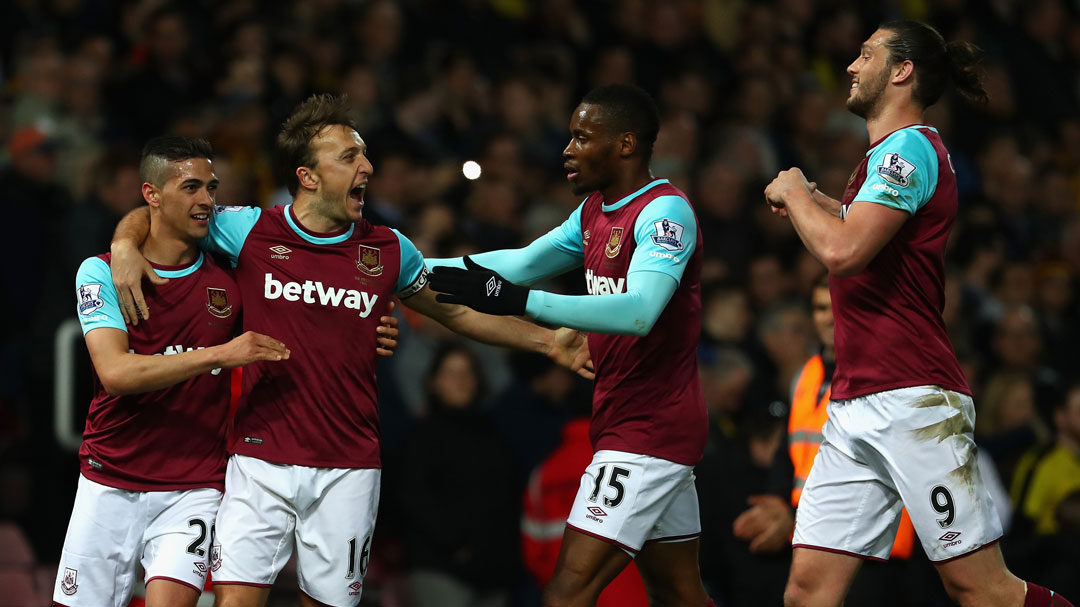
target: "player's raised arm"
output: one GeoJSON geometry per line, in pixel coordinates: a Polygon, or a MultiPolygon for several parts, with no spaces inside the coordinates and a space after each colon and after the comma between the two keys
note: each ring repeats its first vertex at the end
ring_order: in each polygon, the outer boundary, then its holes
{"type": "MultiPolygon", "coordinates": [[[[584,255],[581,227],[581,206],[579,206],[566,221],[523,248],[492,251],[467,256],[472,262],[497,273],[516,284],[528,286],[582,266],[584,255]]],[[[466,269],[465,258],[448,258],[444,259],[424,259],[429,271],[441,267],[466,269]]]]}
{"type": "Polygon", "coordinates": [[[117,225],[111,245],[112,261],[112,281],[119,299],[119,308],[125,322],[137,326],[139,319],[149,319],[149,310],[142,291],[142,281],[144,277],[159,285],[167,283],[168,279],[159,276],[141,253],[140,248],[150,231],[150,207],[140,207],[129,212],[117,225]]]}
{"type": "Polygon", "coordinates": [[[441,268],[432,273],[432,288],[440,292],[439,301],[462,304],[488,314],[526,314],[535,319],[584,331],[642,337],[649,333],[677,289],[688,261],[698,245],[696,218],[685,199],[674,196],[656,198],[639,216],[634,228],[636,247],[625,280],[587,275],[590,296],[570,296],[529,289],[513,283],[498,273],[474,263],[468,269],[441,268]],[[665,223],[673,236],[657,237],[657,226],[665,223]]]}
{"type": "MultiPolygon", "coordinates": [[[[147,277],[155,284],[164,284],[169,280],[159,276],[141,253],[140,248],[150,231],[150,214],[148,206],[130,211],[117,226],[111,245],[112,259],[111,263],[113,280],[120,302],[120,308],[126,322],[137,326],[139,319],[149,319],[149,312],[142,289],[142,278],[147,277]]],[[[261,214],[261,209],[254,207],[216,205],[211,216],[207,236],[198,244],[202,249],[224,255],[235,265],[248,235],[261,214]]],[[[152,195],[146,188],[151,184],[144,184],[144,196],[152,195]]]]}

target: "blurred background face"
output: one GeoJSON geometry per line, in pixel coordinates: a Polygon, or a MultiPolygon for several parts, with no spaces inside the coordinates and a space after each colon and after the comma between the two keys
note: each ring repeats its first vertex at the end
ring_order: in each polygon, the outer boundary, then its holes
{"type": "Polygon", "coordinates": [[[1030,382],[1016,382],[1006,388],[1003,395],[999,412],[999,430],[1005,431],[1017,428],[1026,424],[1036,418],[1034,390],[1030,382]]]}
{"type": "Polygon", "coordinates": [[[1007,367],[1018,369],[1029,369],[1038,363],[1038,356],[1042,346],[1041,338],[1036,320],[1031,310],[1025,306],[1007,311],[995,328],[993,344],[996,354],[1007,367]]]}
{"type": "Polygon", "coordinates": [[[471,357],[465,351],[452,351],[445,356],[434,371],[430,380],[430,391],[442,404],[451,409],[463,409],[469,407],[477,400],[479,383],[471,357]]]}
{"type": "Polygon", "coordinates": [[[830,293],[828,287],[815,287],[811,299],[813,324],[818,337],[824,347],[831,349],[834,345],[834,319],[830,293]]]}
{"type": "Polygon", "coordinates": [[[1080,442],[1080,388],[1075,388],[1069,391],[1065,406],[1059,409],[1055,413],[1055,424],[1059,432],[1063,433],[1069,440],[1080,442]]]}

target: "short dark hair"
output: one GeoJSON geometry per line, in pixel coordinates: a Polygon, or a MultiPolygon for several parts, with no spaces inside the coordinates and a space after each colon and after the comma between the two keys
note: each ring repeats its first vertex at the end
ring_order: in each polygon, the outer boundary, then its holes
{"type": "Polygon", "coordinates": [[[894,65],[909,60],[914,64],[916,78],[913,89],[913,98],[924,108],[931,106],[939,100],[949,82],[953,84],[956,90],[963,98],[976,103],[985,103],[989,97],[983,87],[978,67],[982,51],[972,43],[958,41],[946,43],[942,35],[930,25],[912,20],[892,20],[879,25],[879,29],[890,31],[894,34],[884,45],[889,52],[888,63],[894,65]]]}
{"type": "Polygon", "coordinates": [[[652,151],[660,126],[659,112],[655,102],[647,92],[635,85],[616,83],[601,86],[593,89],[582,99],[582,104],[594,105],[602,108],[603,119],[610,129],[616,133],[632,132],[636,135],[641,152],[647,162],[651,157],[652,151]]]}
{"type": "Polygon", "coordinates": [[[276,140],[278,157],[281,173],[291,195],[295,196],[299,189],[299,181],[296,175],[296,169],[301,166],[314,167],[318,164],[311,145],[312,139],[329,126],[339,125],[358,130],[347,97],[343,95],[320,94],[312,96],[302,102],[284,122],[276,140]]]}
{"type": "Polygon", "coordinates": [[[143,182],[147,182],[161,188],[170,176],[170,163],[196,158],[204,158],[208,160],[213,160],[213,152],[210,143],[204,139],[172,135],[154,137],[148,141],[143,148],[140,158],[139,166],[140,178],[143,182]]]}

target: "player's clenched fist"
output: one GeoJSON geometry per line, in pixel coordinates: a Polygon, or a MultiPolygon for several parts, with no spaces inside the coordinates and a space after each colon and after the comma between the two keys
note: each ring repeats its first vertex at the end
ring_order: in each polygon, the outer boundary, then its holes
{"type": "Polygon", "coordinates": [[[765,192],[766,201],[775,208],[784,208],[786,204],[786,199],[790,192],[796,189],[802,189],[812,194],[814,190],[806,179],[800,168],[795,167],[780,172],[776,178],[766,187],[765,192]]]}
{"type": "Polygon", "coordinates": [[[222,367],[230,368],[241,366],[258,361],[276,361],[287,360],[290,356],[290,350],[281,342],[271,337],[252,331],[248,331],[222,345],[222,367]]]}

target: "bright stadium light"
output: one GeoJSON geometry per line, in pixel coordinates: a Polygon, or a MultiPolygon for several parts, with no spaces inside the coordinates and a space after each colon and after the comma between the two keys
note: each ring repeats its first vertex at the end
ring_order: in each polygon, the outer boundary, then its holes
{"type": "Polygon", "coordinates": [[[474,180],[480,177],[482,171],[480,164],[472,160],[464,162],[462,169],[463,175],[469,180],[474,180]]]}

